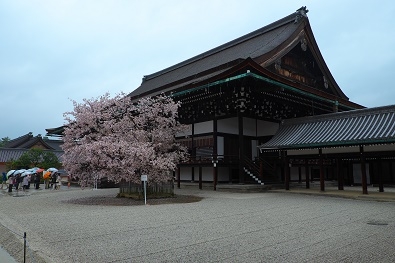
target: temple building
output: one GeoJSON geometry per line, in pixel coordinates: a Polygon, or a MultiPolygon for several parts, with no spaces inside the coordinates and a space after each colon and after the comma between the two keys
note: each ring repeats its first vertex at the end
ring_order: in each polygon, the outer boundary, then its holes
{"type": "MultiPolygon", "coordinates": [[[[189,125],[190,129],[188,136],[180,136],[176,139],[188,147],[190,154],[189,162],[180,163],[175,174],[179,185],[181,181],[198,183],[200,189],[203,182],[210,182],[215,190],[218,184],[279,184],[288,189],[291,181],[305,183],[308,188],[312,181],[319,181],[321,190],[325,190],[325,182],[335,181],[341,191],[344,185],[361,184],[363,192],[367,194],[367,184],[378,184],[382,192],[384,184],[394,184],[395,128],[395,105],[368,109],[350,100],[337,84],[322,56],[310,25],[305,6],[295,12],[269,25],[158,72],[144,76],[141,85],[129,94],[135,100],[147,96],[153,96],[163,93],[180,102],[179,119],[181,123],[189,125]]],[[[51,133],[60,134],[58,129],[47,129],[51,133]]]]}

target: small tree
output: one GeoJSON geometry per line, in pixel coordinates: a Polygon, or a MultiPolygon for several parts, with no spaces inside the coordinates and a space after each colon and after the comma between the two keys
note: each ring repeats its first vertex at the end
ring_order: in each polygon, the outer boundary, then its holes
{"type": "Polygon", "coordinates": [[[18,159],[12,161],[11,167],[15,168],[16,169],[23,168],[36,167],[40,167],[46,169],[52,167],[59,168],[61,165],[57,157],[53,152],[47,151],[42,150],[42,149],[33,148],[28,151],[23,153],[18,159]]]}
{"type": "Polygon", "coordinates": [[[162,95],[155,97],[147,97],[135,102],[121,94],[111,99],[108,93],[96,99],[85,100],[80,104],[73,101],[74,111],[65,113],[65,118],[67,122],[64,134],[63,155],[63,165],[74,177],[78,177],[83,185],[104,177],[115,182],[124,180],[136,183],[140,183],[140,174],[147,173],[150,181],[159,182],[167,181],[172,178],[168,171],[175,170],[177,163],[186,158],[187,148],[175,142],[175,135],[186,131],[187,127],[180,124],[177,120],[179,104],[175,102],[169,97],[162,95]]]}
{"type": "Polygon", "coordinates": [[[42,156],[41,155],[42,160],[39,165],[42,168],[47,169],[52,167],[56,168],[60,168],[61,164],[58,159],[58,158],[53,152],[47,151],[43,151],[42,156]]]}
{"type": "Polygon", "coordinates": [[[8,137],[3,137],[2,139],[1,137],[0,143],[0,147],[4,147],[11,139],[8,137]]]}

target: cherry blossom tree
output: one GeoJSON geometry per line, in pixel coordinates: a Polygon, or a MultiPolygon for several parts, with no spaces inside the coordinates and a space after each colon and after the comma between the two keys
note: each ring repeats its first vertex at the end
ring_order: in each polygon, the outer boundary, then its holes
{"type": "Polygon", "coordinates": [[[82,185],[89,184],[98,179],[105,177],[114,182],[119,182],[123,179],[135,183],[139,183],[142,174],[147,174],[150,182],[162,182],[170,180],[173,176],[168,171],[174,171],[178,163],[187,157],[187,149],[175,141],[175,135],[185,134],[187,126],[181,124],[177,121],[179,104],[175,102],[169,97],[162,95],[154,97],[146,97],[134,102],[130,97],[120,94],[113,98],[107,93],[96,99],[85,99],[82,104],[73,101],[74,111],[63,114],[66,120],[63,149],[64,151],[63,164],[73,177],[78,177],[82,185]]]}

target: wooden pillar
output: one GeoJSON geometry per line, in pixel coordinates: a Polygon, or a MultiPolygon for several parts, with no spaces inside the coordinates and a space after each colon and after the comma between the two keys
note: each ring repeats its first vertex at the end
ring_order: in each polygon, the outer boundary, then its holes
{"type": "Polygon", "coordinates": [[[302,166],[298,166],[298,174],[299,178],[298,179],[298,183],[302,183],[301,167],[302,166]]]}
{"type": "Polygon", "coordinates": [[[199,189],[202,189],[202,166],[199,166],[199,189]]]}
{"type": "Polygon", "coordinates": [[[324,172],[323,157],[322,150],[320,147],[319,152],[319,159],[320,175],[320,189],[321,191],[325,191],[325,179],[324,175],[325,176],[324,172]]]}
{"type": "MultiPolygon", "coordinates": [[[[191,154],[193,159],[194,157],[193,163],[195,163],[196,157],[196,151],[194,145],[194,123],[192,123],[191,140],[191,154]]],[[[191,181],[194,182],[195,180],[194,169],[195,171],[194,166],[192,166],[191,175],[191,181]]]]}
{"type": "Polygon", "coordinates": [[[285,180],[285,188],[286,190],[290,190],[290,173],[289,162],[289,158],[287,156],[287,152],[285,151],[283,151],[284,160],[284,164],[285,180]]]}
{"type": "Polygon", "coordinates": [[[382,160],[380,157],[378,160],[378,176],[379,188],[379,192],[384,192],[384,187],[382,179],[382,160]]]}
{"type": "Polygon", "coordinates": [[[218,143],[217,136],[217,119],[214,112],[213,127],[213,187],[215,191],[216,189],[218,178],[218,157],[217,159],[218,152],[217,141],[218,143]]]}
{"type": "Polygon", "coordinates": [[[180,188],[180,166],[178,166],[177,169],[177,188],[181,189],[180,188]]]}
{"type": "Polygon", "coordinates": [[[308,160],[306,157],[305,162],[305,171],[306,185],[306,189],[309,189],[310,187],[310,180],[309,176],[310,178],[309,171],[308,160]]]}
{"type": "Polygon", "coordinates": [[[364,149],[362,145],[360,147],[360,154],[361,168],[362,184],[362,188],[363,194],[368,194],[367,185],[366,165],[364,153],[364,149]]]}
{"type": "Polygon", "coordinates": [[[239,151],[239,182],[240,184],[244,184],[245,180],[244,179],[244,144],[243,125],[243,116],[241,112],[239,110],[238,115],[238,129],[239,133],[238,137],[239,151]]]}
{"type": "Polygon", "coordinates": [[[342,162],[341,158],[337,158],[336,163],[336,170],[338,182],[338,190],[344,190],[344,176],[342,170],[342,162]]]}

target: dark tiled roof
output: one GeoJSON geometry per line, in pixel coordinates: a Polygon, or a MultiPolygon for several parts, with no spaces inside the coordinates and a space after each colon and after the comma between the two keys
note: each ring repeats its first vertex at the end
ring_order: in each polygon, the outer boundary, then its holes
{"type": "MultiPolygon", "coordinates": [[[[202,77],[203,72],[216,68],[223,70],[231,67],[232,62],[239,59],[256,58],[261,56],[273,50],[290,37],[300,25],[300,23],[295,23],[297,16],[300,20],[308,19],[302,16],[300,10],[294,13],[269,25],[206,52],[187,60],[158,72],[144,77],[141,86],[128,95],[134,97],[145,94],[159,88],[183,79],[192,78],[194,80],[195,76],[202,77]]],[[[213,76],[213,71],[209,73],[213,76]]]]}
{"type": "Polygon", "coordinates": [[[29,133],[16,138],[9,141],[4,147],[9,148],[24,148],[19,146],[23,144],[24,144],[31,140],[33,137],[32,133],[30,131],[29,133]]]}
{"type": "MultiPolygon", "coordinates": [[[[19,148],[0,148],[0,163],[3,163],[8,162],[14,160],[16,160],[20,158],[22,154],[29,151],[29,149],[19,148]]],[[[54,153],[57,157],[60,163],[61,162],[62,162],[63,151],[50,150],[50,152],[54,153]]]]}
{"type": "Polygon", "coordinates": [[[356,110],[351,111],[306,117],[294,119],[284,120],[278,131],[271,140],[264,144],[259,146],[260,149],[284,149],[313,148],[338,146],[376,144],[389,143],[395,143],[395,105],[381,107],[356,110]]]}
{"type": "Polygon", "coordinates": [[[44,142],[53,149],[56,150],[62,151],[61,144],[62,146],[63,142],[62,140],[54,140],[44,139],[44,142]]]}
{"type": "Polygon", "coordinates": [[[51,140],[45,139],[45,140],[39,135],[34,137],[31,132],[27,134],[19,137],[8,142],[4,147],[5,148],[18,148],[29,149],[33,147],[33,146],[40,145],[44,146],[46,149],[57,150],[61,150],[59,142],[55,140],[51,140]]]}

